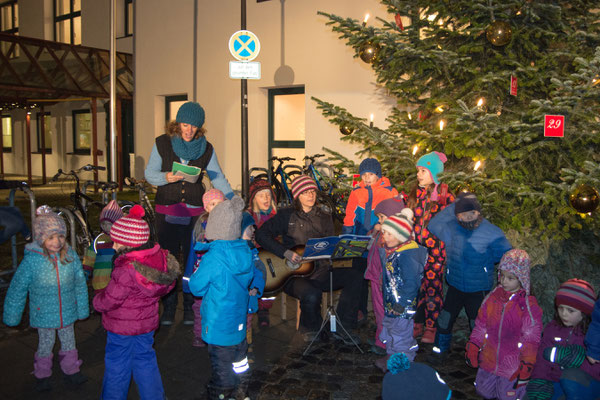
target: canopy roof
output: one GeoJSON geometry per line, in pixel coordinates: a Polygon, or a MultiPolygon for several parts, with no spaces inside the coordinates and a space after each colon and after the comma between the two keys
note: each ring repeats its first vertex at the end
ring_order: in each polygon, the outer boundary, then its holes
{"type": "MultiPolygon", "coordinates": [[[[109,51],[101,49],[55,42],[0,33],[0,107],[11,108],[30,106],[37,100],[47,102],[54,99],[58,100],[73,97],[91,97],[106,98],[110,97],[110,84],[109,51]]],[[[116,53],[116,79],[117,97],[131,99],[133,95],[132,55],[124,53],[116,53]]]]}

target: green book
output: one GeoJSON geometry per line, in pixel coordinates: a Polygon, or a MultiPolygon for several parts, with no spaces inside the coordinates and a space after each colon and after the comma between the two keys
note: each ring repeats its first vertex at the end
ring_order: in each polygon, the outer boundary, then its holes
{"type": "Polygon", "coordinates": [[[197,167],[183,164],[177,162],[173,162],[172,171],[174,175],[179,176],[183,176],[184,180],[191,183],[196,183],[202,172],[202,169],[197,167]]]}

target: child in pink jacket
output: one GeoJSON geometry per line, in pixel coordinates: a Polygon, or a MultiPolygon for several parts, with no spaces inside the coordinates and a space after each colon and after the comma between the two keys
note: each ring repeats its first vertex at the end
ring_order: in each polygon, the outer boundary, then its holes
{"type": "Polygon", "coordinates": [[[159,326],[159,299],[174,287],[180,268],[175,258],[157,244],[149,242],[149,226],[143,219],[144,211],[141,206],[135,205],[127,216],[119,219],[113,225],[110,232],[116,254],[111,279],[106,288],[100,291],[93,300],[94,309],[102,314],[102,323],[107,332],[107,342],[105,352],[105,368],[101,399],[119,399],[127,397],[132,375],[137,385],[139,395],[143,400],[156,399],[164,399],[164,391],[153,345],[154,341],[154,332],[159,326]]]}
{"type": "Polygon", "coordinates": [[[479,310],[474,329],[466,346],[466,362],[473,367],[479,367],[475,382],[477,393],[487,399],[521,399],[525,396],[526,387],[536,360],[536,355],[541,336],[542,326],[542,312],[534,296],[530,295],[530,258],[524,250],[512,249],[505,253],[498,266],[499,272],[498,285],[484,300],[479,310]]]}

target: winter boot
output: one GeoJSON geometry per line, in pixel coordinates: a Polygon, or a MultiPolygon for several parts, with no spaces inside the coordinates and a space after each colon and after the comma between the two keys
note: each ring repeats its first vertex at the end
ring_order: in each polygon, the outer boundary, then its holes
{"type": "Polygon", "coordinates": [[[424,331],[424,324],[422,323],[414,323],[413,334],[413,338],[417,338],[423,335],[424,331]]]}
{"type": "Polygon", "coordinates": [[[433,343],[435,342],[436,332],[436,328],[432,328],[426,327],[423,335],[421,339],[422,344],[423,343],[433,343]]]}
{"type": "Polygon", "coordinates": [[[45,378],[49,378],[52,374],[52,363],[53,353],[46,357],[39,357],[37,353],[35,353],[34,358],[34,369],[33,373],[35,377],[39,380],[45,378]]]}
{"type": "Polygon", "coordinates": [[[445,362],[448,356],[450,349],[452,337],[452,334],[444,334],[437,332],[436,334],[435,343],[431,354],[427,358],[428,362],[434,365],[440,365],[445,362]]]}
{"type": "Polygon", "coordinates": [[[207,385],[207,400],[229,400],[231,397],[231,389],[215,387],[211,385],[207,385]]]}
{"type": "Polygon", "coordinates": [[[374,362],[375,366],[379,368],[383,373],[386,373],[387,371],[387,362],[390,357],[389,353],[388,355],[378,359],[374,362]]]}
{"type": "Polygon", "coordinates": [[[258,317],[259,326],[262,327],[269,327],[270,325],[270,320],[269,313],[270,315],[269,309],[259,309],[257,313],[258,317]]]}
{"type": "Polygon", "coordinates": [[[67,384],[75,385],[79,385],[87,381],[87,377],[80,373],[80,365],[82,364],[82,360],[78,359],[78,351],[74,349],[67,351],[59,351],[59,357],[60,367],[64,374],[64,379],[67,384]]]}
{"type": "Polygon", "coordinates": [[[45,378],[36,378],[36,382],[35,389],[39,392],[43,392],[51,390],[52,388],[49,377],[45,378]]]}
{"type": "Polygon", "coordinates": [[[195,315],[194,314],[194,310],[192,309],[194,301],[194,297],[191,293],[187,293],[183,292],[183,304],[184,308],[183,319],[183,325],[189,326],[194,324],[195,315]]]}

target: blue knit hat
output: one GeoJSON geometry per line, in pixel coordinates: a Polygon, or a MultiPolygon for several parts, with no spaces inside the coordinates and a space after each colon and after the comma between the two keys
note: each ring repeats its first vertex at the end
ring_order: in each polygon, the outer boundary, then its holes
{"type": "Polygon", "coordinates": [[[437,185],[440,183],[437,174],[444,172],[444,164],[447,160],[447,156],[443,153],[434,151],[423,156],[418,160],[416,166],[425,168],[430,171],[433,181],[437,185]]]}
{"type": "Polygon", "coordinates": [[[205,119],[205,112],[199,103],[193,102],[185,102],[179,109],[177,113],[176,120],[177,123],[185,123],[200,128],[203,126],[205,119]]]}
{"type": "Polygon", "coordinates": [[[359,170],[359,175],[361,175],[367,172],[370,172],[376,175],[380,178],[381,178],[382,174],[381,167],[380,163],[374,158],[366,158],[360,163],[359,170]]]}

